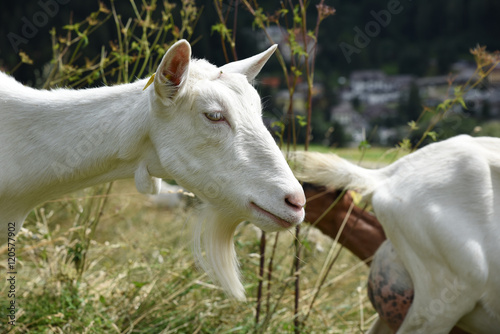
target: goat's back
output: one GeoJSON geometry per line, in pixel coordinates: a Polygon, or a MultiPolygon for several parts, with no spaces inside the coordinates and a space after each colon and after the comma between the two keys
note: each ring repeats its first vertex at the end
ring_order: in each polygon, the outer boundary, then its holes
{"type": "MultiPolygon", "coordinates": [[[[468,315],[468,319],[483,318],[481,327],[468,323],[474,331],[487,332],[482,330],[500,324],[500,303],[497,298],[500,294],[500,213],[500,138],[475,138],[468,136],[459,136],[427,146],[383,169],[387,178],[375,191],[373,197],[373,207],[387,235],[408,270],[415,285],[415,295],[439,296],[443,289],[455,289],[456,295],[446,312],[468,315]]],[[[425,307],[422,312],[431,320],[432,314],[425,314],[425,307]]]]}

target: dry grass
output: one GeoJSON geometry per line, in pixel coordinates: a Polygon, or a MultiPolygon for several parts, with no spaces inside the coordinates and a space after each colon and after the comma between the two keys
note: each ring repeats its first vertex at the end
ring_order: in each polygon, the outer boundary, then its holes
{"type": "MultiPolygon", "coordinates": [[[[294,254],[292,234],[281,232],[274,262],[270,293],[270,306],[264,302],[260,325],[255,326],[255,311],[259,264],[259,232],[250,224],[243,224],[237,233],[236,244],[248,297],[247,303],[238,303],[230,300],[197,269],[190,251],[191,224],[198,210],[191,208],[172,211],[151,207],[146,198],[136,192],[132,181],[115,182],[100,221],[94,231],[90,228],[82,234],[81,227],[73,225],[88,209],[88,197],[96,194],[95,190],[88,190],[73,194],[67,199],[47,203],[30,216],[24,226],[27,230],[17,237],[17,326],[8,329],[2,318],[1,333],[9,329],[14,333],[244,333],[252,332],[283,333],[293,332],[293,279],[291,271],[294,254]],[[94,232],[80,279],[74,263],[76,244],[94,232]]],[[[373,311],[367,299],[365,285],[368,269],[344,250],[327,278],[326,282],[303,328],[303,333],[359,333],[369,327],[373,311]]],[[[307,228],[302,236],[310,236],[303,242],[301,284],[301,317],[307,313],[319,275],[332,245],[332,240],[307,228]]],[[[0,296],[6,296],[7,285],[3,279],[0,284],[0,296]]],[[[6,254],[0,254],[0,266],[6,264],[6,254]]],[[[274,243],[274,234],[269,234],[268,245],[274,243]]],[[[267,247],[267,260],[273,247],[267,247]]],[[[266,297],[267,281],[263,292],[266,297]]]]}

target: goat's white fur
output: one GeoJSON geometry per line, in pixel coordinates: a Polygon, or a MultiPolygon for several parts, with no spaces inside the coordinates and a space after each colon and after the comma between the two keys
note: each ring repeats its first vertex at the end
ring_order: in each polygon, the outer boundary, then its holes
{"type": "MultiPolygon", "coordinates": [[[[192,60],[190,43],[183,40],[176,43],[167,51],[157,70],[153,85],[144,90],[148,79],[116,86],[81,90],[59,89],[48,91],[25,87],[4,73],[0,73],[0,234],[6,236],[8,222],[16,222],[19,231],[26,216],[36,205],[69,192],[113,180],[134,177],[137,189],[144,193],[158,193],[162,178],[173,179],[183,187],[197,195],[208,204],[210,232],[203,235],[208,264],[222,267],[213,269],[203,265],[221,283],[229,294],[239,299],[244,299],[244,290],[238,278],[236,261],[232,240],[235,225],[244,220],[250,220],[266,231],[279,230],[300,223],[305,215],[301,206],[305,201],[302,189],[289,168],[278,147],[262,122],[260,97],[250,83],[274,52],[276,45],[258,55],[217,68],[204,60],[192,60]],[[222,113],[225,121],[213,122],[205,115],[214,112],[222,113]],[[224,246],[218,247],[218,239],[223,240],[224,246]],[[291,201],[300,205],[293,207],[291,201]]],[[[201,250],[196,254],[201,258],[201,250]]]]}
{"type": "Polygon", "coordinates": [[[414,284],[415,296],[413,303],[398,333],[448,333],[455,324],[472,333],[497,333],[500,326],[500,206],[500,138],[474,138],[467,136],[459,136],[451,139],[429,145],[405,157],[386,167],[376,170],[363,169],[335,156],[310,153],[298,153],[296,157],[299,165],[296,175],[300,180],[327,185],[336,188],[357,188],[372,202],[374,210],[395,250],[407,269],[414,284]]]}

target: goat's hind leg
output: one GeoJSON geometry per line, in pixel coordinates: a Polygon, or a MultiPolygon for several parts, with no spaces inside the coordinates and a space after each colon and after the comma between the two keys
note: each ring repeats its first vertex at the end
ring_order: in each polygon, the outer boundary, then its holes
{"type": "Polygon", "coordinates": [[[392,334],[395,332],[379,317],[378,316],[374,323],[370,328],[367,333],[368,334],[392,334]]]}
{"type": "Polygon", "coordinates": [[[412,305],[409,310],[401,326],[396,334],[448,334],[464,315],[472,310],[474,305],[471,299],[466,298],[462,298],[451,303],[445,298],[451,289],[445,285],[441,284],[440,287],[435,287],[431,289],[419,289],[415,286],[415,293],[412,305]]]}

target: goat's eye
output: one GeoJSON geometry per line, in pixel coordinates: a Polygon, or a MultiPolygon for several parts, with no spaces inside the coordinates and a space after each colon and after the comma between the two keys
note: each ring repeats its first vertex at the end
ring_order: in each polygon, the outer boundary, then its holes
{"type": "Polygon", "coordinates": [[[212,112],[210,113],[206,113],[204,114],[206,118],[213,122],[217,122],[224,121],[225,119],[221,112],[212,112]]]}

